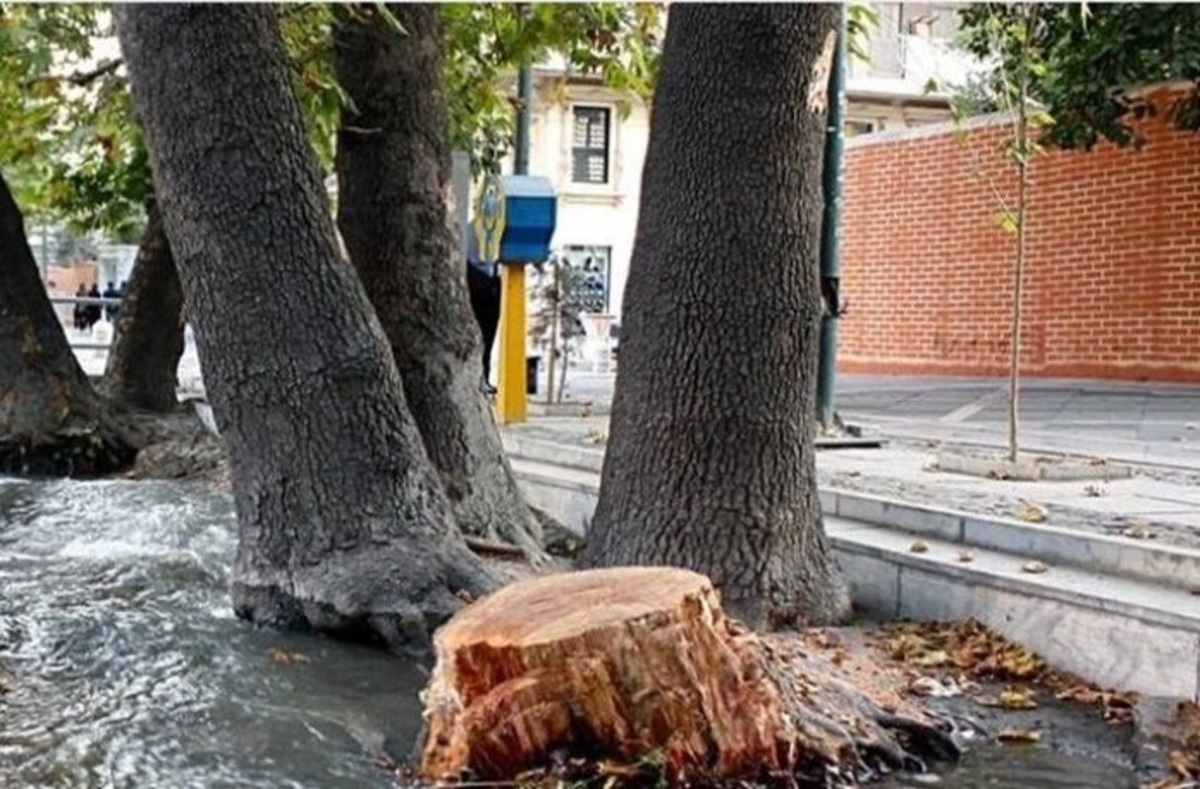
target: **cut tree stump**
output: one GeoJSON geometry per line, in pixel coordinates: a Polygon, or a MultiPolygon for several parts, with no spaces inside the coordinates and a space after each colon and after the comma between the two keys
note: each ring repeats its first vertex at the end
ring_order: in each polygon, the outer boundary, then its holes
{"type": "Polygon", "coordinates": [[[930,734],[938,747],[947,747],[945,738],[922,716],[900,717],[896,709],[885,712],[837,678],[813,679],[796,672],[795,659],[782,667],[774,650],[725,614],[709,579],[689,571],[662,567],[602,569],[540,577],[514,583],[462,610],[434,636],[436,664],[425,692],[425,740],[419,744],[421,777],[436,781],[462,779],[504,781],[551,764],[562,755],[627,764],[660,755],[671,783],[792,776],[814,769],[848,767],[850,777],[866,769],[867,751],[894,767],[917,766],[884,728],[900,729],[908,737],[930,734]]]}

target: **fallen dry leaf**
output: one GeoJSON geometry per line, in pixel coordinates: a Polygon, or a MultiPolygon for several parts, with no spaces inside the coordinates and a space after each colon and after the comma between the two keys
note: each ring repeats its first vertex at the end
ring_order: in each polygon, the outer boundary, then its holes
{"type": "Polygon", "coordinates": [[[997,733],[997,738],[1000,742],[1013,743],[1035,743],[1041,741],[1041,736],[1040,732],[1033,730],[1009,728],[1004,729],[997,733]]]}
{"type": "Polygon", "coordinates": [[[1169,755],[1169,764],[1172,770],[1183,779],[1190,779],[1200,774],[1200,761],[1196,754],[1178,750],[1174,750],[1169,755]]]}
{"type": "Polygon", "coordinates": [[[939,698],[957,697],[963,694],[962,688],[952,680],[941,681],[933,677],[918,677],[909,684],[908,691],[916,695],[939,698]]]}
{"type": "Polygon", "coordinates": [[[1041,523],[1048,520],[1048,514],[1047,510],[1039,505],[1029,502],[1022,502],[1016,513],[1018,518],[1024,521],[1034,523],[1041,523]]]}
{"type": "Polygon", "coordinates": [[[916,541],[911,544],[909,548],[910,552],[917,553],[925,553],[929,551],[929,546],[927,543],[920,541],[916,541]]]}
{"type": "Polygon", "coordinates": [[[1136,694],[1100,689],[1078,678],[1051,672],[1043,678],[1041,684],[1053,693],[1058,700],[1099,707],[1106,721],[1114,724],[1131,722],[1137,698],[1136,694]]]}
{"type": "MultiPolygon", "coordinates": [[[[970,619],[961,622],[943,623],[900,623],[887,626],[884,631],[886,638],[877,645],[888,657],[911,666],[916,678],[908,681],[909,692],[919,695],[936,695],[940,689],[954,681],[962,693],[979,693],[974,680],[993,680],[1011,684],[991,702],[998,706],[1008,704],[1012,708],[1024,708],[1037,692],[1051,695],[1060,700],[1097,707],[1109,724],[1126,724],[1132,720],[1137,694],[1099,689],[1077,677],[1049,670],[1037,655],[993,632],[977,620],[970,619]],[[923,661],[936,662],[930,657],[939,652],[946,653],[952,666],[963,672],[952,681],[945,676],[945,666],[926,668],[918,664],[923,661]],[[922,678],[918,672],[933,671],[933,676],[922,678]]],[[[1200,707],[1180,709],[1180,718],[1194,714],[1196,730],[1200,731],[1200,707]]],[[[1200,732],[1195,742],[1200,752],[1200,732]]]]}
{"type": "Polygon", "coordinates": [[[1176,715],[1173,735],[1190,748],[1196,758],[1200,760],[1200,707],[1194,702],[1189,700],[1180,702],[1176,709],[1176,715]]]}
{"type": "Polygon", "coordinates": [[[835,631],[823,629],[813,629],[805,634],[805,642],[811,646],[822,649],[841,649],[844,645],[844,640],[841,635],[835,631]]]}
{"type": "Polygon", "coordinates": [[[968,550],[964,550],[959,552],[957,559],[961,563],[969,563],[974,561],[975,557],[972,551],[968,550]]]}
{"type": "Polygon", "coordinates": [[[1041,574],[1046,572],[1049,568],[1044,562],[1033,560],[1023,564],[1021,570],[1026,573],[1033,574],[1041,574]]]}
{"type": "Polygon", "coordinates": [[[273,647],[268,650],[268,655],[271,660],[278,665],[291,665],[311,662],[311,658],[299,652],[293,652],[280,648],[273,647]]]}
{"type": "Polygon", "coordinates": [[[980,697],[976,701],[984,706],[995,707],[1008,710],[1025,710],[1037,708],[1037,703],[1031,689],[1010,686],[1005,688],[996,697],[980,697]]]}
{"type": "Polygon", "coordinates": [[[888,640],[883,646],[889,657],[897,660],[904,661],[921,651],[925,645],[925,641],[917,635],[908,633],[900,633],[899,635],[888,640]]]}
{"type": "MultiPolygon", "coordinates": [[[[890,637],[882,646],[888,657],[914,665],[925,656],[943,652],[949,658],[949,662],[972,678],[1008,681],[1028,681],[1043,674],[1046,668],[1037,656],[1020,646],[1009,642],[989,630],[976,620],[971,619],[958,623],[923,623],[896,625],[889,628],[890,637]]],[[[925,657],[926,661],[933,662],[931,657],[925,657]]]]}
{"type": "Polygon", "coordinates": [[[637,776],[639,772],[637,766],[623,763],[609,759],[604,759],[598,763],[597,768],[600,775],[607,776],[611,778],[632,778],[637,776]]]}
{"type": "Polygon", "coordinates": [[[929,668],[947,665],[951,661],[949,656],[944,650],[934,650],[920,654],[909,661],[912,665],[924,668],[929,668]]]}
{"type": "Polygon", "coordinates": [[[596,429],[590,429],[585,436],[585,442],[594,445],[604,444],[608,441],[608,436],[606,432],[596,429]]]}

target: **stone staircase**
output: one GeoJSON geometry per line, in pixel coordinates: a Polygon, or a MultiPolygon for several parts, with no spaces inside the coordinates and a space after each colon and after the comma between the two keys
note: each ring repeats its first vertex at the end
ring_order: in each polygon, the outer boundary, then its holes
{"type": "MultiPolygon", "coordinates": [[[[888,619],[946,620],[973,617],[1042,655],[1053,664],[1103,686],[1157,696],[1197,699],[1200,657],[1200,552],[1146,541],[1115,537],[1079,530],[956,511],[844,490],[821,490],[826,529],[852,586],[856,608],[866,616],[888,619]]],[[[585,534],[597,497],[603,450],[536,439],[505,431],[504,440],[515,471],[531,504],[548,512],[581,535],[585,534]]]]}

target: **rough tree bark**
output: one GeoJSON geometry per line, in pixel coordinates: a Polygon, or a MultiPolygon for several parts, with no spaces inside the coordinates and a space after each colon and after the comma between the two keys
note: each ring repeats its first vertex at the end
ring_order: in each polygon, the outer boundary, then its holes
{"type": "Polygon", "coordinates": [[[100,475],[132,463],[141,442],[135,432],[111,413],[107,405],[93,389],[75,357],[39,277],[38,268],[27,241],[23,218],[6,183],[0,176],[0,473],[43,475],[100,475]]]}
{"type": "Polygon", "coordinates": [[[428,632],[461,605],[459,594],[476,595],[493,587],[497,579],[466,547],[411,416],[388,342],[354,271],[340,256],[322,178],[305,136],[273,5],[118,5],[117,30],[130,72],[134,102],[146,132],[160,204],[196,332],[208,393],[231,459],[231,475],[240,527],[231,594],[237,614],[259,623],[288,627],[310,627],[348,637],[381,637],[394,647],[427,646],[428,632]]]}
{"type": "Polygon", "coordinates": [[[132,273],[119,312],[113,345],[109,354],[101,390],[111,401],[126,407],[166,413],[177,406],[178,366],[184,351],[184,337],[182,316],[183,294],[158,206],[152,200],[147,206],[147,224],[142,236],[132,273]]]}
{"type": "Polygon", "coordinates": [[[815,387],[821,305],[817,265],[822,200],[821,173],[826,96],[838,15],[837,6],[825,4],[678,5],[672,9],[653,109],[651,136],[643,174],[639,222],[625,299],[621,361],[599,499],[585,558],[591,566],[672,565],[696,570],[714,579],[730,611],[756,628],[838,621],[849,612],[848,592],[825,539],[816,485],[814,454],[815,387]]]}
{"type": "Polygon", "coordinates": [[[335,40],[337,77],[351,100],[338,135],[339,229],[393,348],[409,404],[430,458],[439,472],[463,532],[480,537],[509,542],[530,551],[540,550],[541,530],[521,497],[488,405],[481,391],[480,333],[472,315],[457,241],[462,231],[451,231],[446,201],[450,172],[446,98],[435,86],[442,84],[442,29],[437,5],[402,4],[389,7],[405,32],[398,31],[372,6],[340,6],[335,40]]]}

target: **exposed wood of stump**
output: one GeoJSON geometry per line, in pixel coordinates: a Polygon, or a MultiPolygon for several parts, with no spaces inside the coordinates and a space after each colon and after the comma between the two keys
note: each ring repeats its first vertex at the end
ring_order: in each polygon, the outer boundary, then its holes
{"type": "MultiPolygon", "coordinates": [[[[830,694],[770,664],[774,659],[759,639],[725,616],[709,579],[688,571],[665,568],[618,568],[547,576],[518,582],[464,609],[435,635],[436,664],[425,694],[426,738],[421,747],[421,774],[429,780],[455,779],[467,771],[482,779],[503,780],[550,763],[555,752],[631,763],[654,753],[662,753],[671,780],[791,775],[805,766],[856,762],[856,745],[873,745],[903,763],[903,752],[881,731],[878,710],[837,681],[830,694]]],[[[921,728],[926,722],[905,720],[921,728]]]]}

